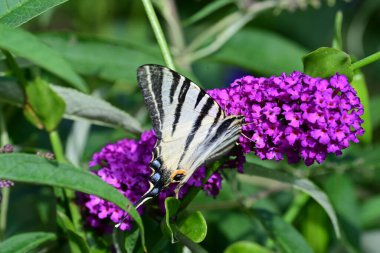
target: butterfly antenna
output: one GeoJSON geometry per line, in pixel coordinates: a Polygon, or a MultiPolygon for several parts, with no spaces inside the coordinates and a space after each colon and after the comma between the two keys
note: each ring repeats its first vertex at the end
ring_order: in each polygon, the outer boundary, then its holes
{"type": "Polygon", "coordinates": [[[243,133],[241,133],[242,136],[247,139],[255,143],[256,143],[256,141],[250,138],[243,133]]]}

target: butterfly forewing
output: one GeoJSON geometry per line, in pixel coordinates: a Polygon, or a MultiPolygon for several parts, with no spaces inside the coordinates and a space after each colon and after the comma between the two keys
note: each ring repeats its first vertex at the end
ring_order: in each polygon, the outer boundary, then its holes
{"type": "Polygon", "coordinates": [[[153,122],[153,128],[158,138],[157,144],[153,154],[153,159],[160,158],[163,164],[164,169],[169,174],[176,170],[180,169],[186,171],[186,176],[181,183],[185,183],[197,167],[201,165],[209,158],[224,153],[234,145],[240,134],[242,121],[242,117],[236,116],[226,116],[221,107],[203,90],[188,79],[174,71],[158,65],[143,65],[138,70],[138,82],[141,87],[143,93],[144,99],[153,122]]]}

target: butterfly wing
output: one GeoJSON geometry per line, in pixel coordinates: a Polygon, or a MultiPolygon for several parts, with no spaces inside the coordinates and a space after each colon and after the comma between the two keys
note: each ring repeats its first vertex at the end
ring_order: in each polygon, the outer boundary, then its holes
{"type": "Polygon", "coordinates": [[[138,82],[142,90],[145,102],[153,122],[153,128],[158,139],[156,146],[153,152],[153,161],[159,158],[167,179],[175,170],[182,170],[186,172],[186,175],[180,183],[182,184],[186,182],[193,172],[209,158],[217,155],[221,155],[234,146],[241,133],[242,116],[226,116],[221,107],[202,89],[185,77],[167,68],[157,65],[143,65],[138,70],[138,82]]]}

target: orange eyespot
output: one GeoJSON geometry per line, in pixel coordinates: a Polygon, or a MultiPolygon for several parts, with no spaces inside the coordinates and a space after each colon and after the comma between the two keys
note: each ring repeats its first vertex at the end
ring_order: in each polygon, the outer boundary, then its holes
{"type": "Polygon", "coordinates": [[[180,170],[175,170],[171,175],[171,180],[174,181],[181,181],[186,174],[186,171],[184,170],[178,169],[180,170]]]}

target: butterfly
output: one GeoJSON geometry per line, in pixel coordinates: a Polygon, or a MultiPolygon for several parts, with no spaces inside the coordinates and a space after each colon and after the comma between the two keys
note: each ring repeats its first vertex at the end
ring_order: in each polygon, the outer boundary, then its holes
{"type": "Polygon", "coordinates": [[[188,180],[197,168],[207,162],[225,154],[233,148],[241,134],[244,117],[240,115],[233,115],[227,116],[225,112],[213,98],[189,79],[170,69],[159,65],[148,64],[139,67],[137,71],[138,83],[141,88],[145,103],[149,112],[157,141],[152,153],[152,159],[150,166],[152,173],[149,182],[151,188],[135,203],[136,208],[146,201],[156,196],[171,183],[178,183],[175,190],[177,198],[180,189],[188,180]]]}

